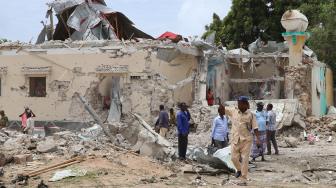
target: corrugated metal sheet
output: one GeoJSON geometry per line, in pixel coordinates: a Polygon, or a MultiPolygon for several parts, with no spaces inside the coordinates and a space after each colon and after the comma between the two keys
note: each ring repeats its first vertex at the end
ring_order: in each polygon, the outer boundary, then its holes
{"type": "Polygon", "coordinates": [[[51,7],[55,10],[57,14],[59,14],[66,9],[70,8],[77,5],[81,4],[85,2],[85,0],[57,0],[53,1],[46,4],[51,7]]]}

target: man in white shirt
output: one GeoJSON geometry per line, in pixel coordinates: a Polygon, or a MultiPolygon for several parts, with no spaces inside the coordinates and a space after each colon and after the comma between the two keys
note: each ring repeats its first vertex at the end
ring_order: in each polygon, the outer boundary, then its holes
{"type": "Polygon", "coordinates": [[[229,131],[227,119],[225,115],[225,109],[223,105],[220,105],[218,109],[218,111],[219,115],[215,118],[214,118],[213,122],[211,135],[212,141],[214,145],[217,149],[221,149],[228,146],[229,139],[228,137],[229,131]]]}

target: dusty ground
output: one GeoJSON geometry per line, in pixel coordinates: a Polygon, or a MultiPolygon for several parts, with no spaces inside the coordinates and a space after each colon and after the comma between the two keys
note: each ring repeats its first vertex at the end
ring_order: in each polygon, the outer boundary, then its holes
{"type": "MultiPolygon", "coordinates": [[[[121,153],[121,152],[112,151],[108,154],[103,154],[99,153],[95,156],[89,156],[86,161],[67,168],[84,169],[88,171],[87,175],[83,177],[77,177],[65,179],[57,182],[48,182],[54,172],[49,172],[35,178],[30,179],[27,187],[36,187],[38,183],[42,180],[50,187],[197,187],[191,183],[196,179],[197,175],[183,175],[180,170],[185,164],[180,162],[168,163],[163,164],[150,158],[121,153]]],[[[249,187],[319,187],[336,187],[336,172],[331,172],[327,171],[323,172],[305,173],[306,179],[302,175],[302,170],[309,168],[329,168],[336,169],[336,143],[327,143],[321,141],[313,145],[304,144],[296,148],[280,148],[280,155],[266,156],[266,162],[255,161],[255,168],[251,168],[249,187]]],[[[18,173],[40,168],[65,160],[51,155],[46,155],[38,162],[29,163],[29,165],[10,165],[5,167],[5,175],[2,180],[6,183],[7,187],[15,187],[10,182],[18,173]]],[[[236,179],[225,174],[217,177],[205,176],[200,176],[206,183],[206,187],[221,187],[223,182],[226,182],[225,187],[235,187],[229,183],[236,179]]],[[[21,187],[17,184],[16,187],[21,187]]]]}

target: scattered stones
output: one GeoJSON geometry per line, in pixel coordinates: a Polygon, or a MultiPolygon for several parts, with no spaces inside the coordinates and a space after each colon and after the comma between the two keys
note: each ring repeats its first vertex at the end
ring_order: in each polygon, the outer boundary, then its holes
{"type": "Polygon", "coordinates": [[[151,178],[144,178],[140,180],[142,182],[146,184],[156,183],[159,181],[157,180],[156,179],[153,175],[151,178]]]}
{"type": "Polygon", "coordinates": [[[14,156],[14,163],[17,164],[26,164],[28,162],[32,162],[33,160],[33,158],[31,154],[24,154],[22,155],[18,155],[14,156]]]}
{"type": "Polygon", "coordinates": [[[207,183],[204,179],[203,180],[201,176],[198,176],[195,178],[196,179],[191,182],[191,185],[198,186],[206,186],[207,184],[207,183]]]}

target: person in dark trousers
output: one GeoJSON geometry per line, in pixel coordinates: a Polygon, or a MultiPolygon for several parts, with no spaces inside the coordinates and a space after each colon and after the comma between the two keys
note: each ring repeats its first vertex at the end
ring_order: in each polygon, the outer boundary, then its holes
{"type": "Polygon", "coordinates": [[[276,134],[277,127],[276,126],[276,114],[273,110],[273,106],[272,104],[268,104],[267,107],[267,119],[266,123],[267,135],[267,155],[271,155],[271,142],[272,142],[275,152],[276,155],[280,154],[279,153],[275,136],[276,134]]]}
{"type": "Polygon", "coordinates": [[[215,149],[221,149],[228,146],[229,140],[229,135],[228,137],[229,131],[227,119],[225,115],[225,108],[223,105],[219,105],[218,112],[219,115],[218,116],[214,118],[212,128],[211,136],[212,140],[212,144],[217,148],[215,149]]]}
{"type": "Polygon", "coordinates": [[[179,159],[182,160],[186,160],[186,156],[188,141],[189,128],[189,124],[190,116],[187,110],[187,106],[185,103],[181,103],[180,107],[180,111],[177,114],[177,118],[176,116],[177,122],[178,141],[178,147],[179,159]]]}
{"type": "Polygon", "coordinates": [[[168,133],[169,121],[169,116],[167,112],[165,111],[164,106],[165,105],[160,105],[160,110],[158,123],[160,128],[160,133],[159,133],[162,137],[166,137],[167,131],[168,133]]]}
{"type": "Polygon", "coordinates": [[[267,113],[263,110],[264,106],[265,105],[261,102],[258,102],[257,105],[257,109],[255,113],[255,115],[258,125],[259,139],[261,143],[261,144],[259,147],[256,143],[256,136],[254,133],[253,137],[253,141],[251,153],[252,161],[255,161],[255,159],[261,156],[261,160],[264,161],[265,161],[264,154],[267,144],[266,127],[267,113]]]}

